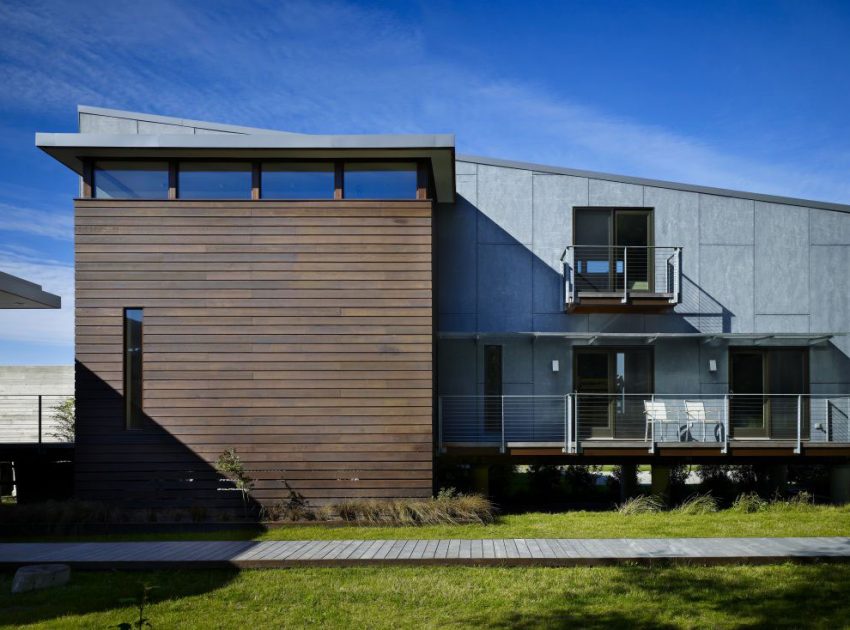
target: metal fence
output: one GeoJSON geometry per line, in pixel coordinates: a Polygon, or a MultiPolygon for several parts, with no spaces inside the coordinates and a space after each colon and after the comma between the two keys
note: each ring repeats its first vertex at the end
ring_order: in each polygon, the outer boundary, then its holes
{"type": "Polygon", "coordinates": [[[62,434],[61,426],[57,416],[56,407],[74,395],[0,395],[0,444],[24,444],[59,443],[68,441],[62,434]]]}
{"type": "Polygon", "coordinates": [[[656,444],[677,443],[717,444],[725,452],[731,439],[758,439],[792,442],[799,453],[802,442],[825,443],[850,443],[850,395],[779,395],[739,394],[719,395],[615,394],[568,394],[559,396],[517,395],[495,396],[441,396],[438,401],[438,446],[482,446],[497,447],[504,451],[511,446],[561,446],[564,452],[577,452],[581,443],[590,440],[643,441],[652,452],[656,444]]]}
{"type": "Polygon", "coordinates": [[[562,257],[567,303],[577,302],[582,294],[620,294],[624,302],[628,300],[629,295],[643,293],[666,295],[672,303],[679,303],[681,283],[681,247],[641,246],[613,246],[573,245],[566,248],[562,257]]]}

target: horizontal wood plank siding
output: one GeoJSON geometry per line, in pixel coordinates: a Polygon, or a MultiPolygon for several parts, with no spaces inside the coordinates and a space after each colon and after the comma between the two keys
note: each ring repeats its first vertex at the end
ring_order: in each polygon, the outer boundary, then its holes
{"type": "Polygon", "coordinates": [[[289,496],[284,481],[315,505],[355,497],[422,497],[432,491],[432,330],[431,201],[129,201],[81,199],[76,201],[76,338],[78,422],[76,491],[83,498],[157,506],[202,505],[211,510],[232,505],[234,493],[222,492],[213,465],[222,450],[235,448],[255,480],[254,498],[265,505],[289,496]],[[122,318],[124,307],[144,307],[144,401],[146,429],[135,432],[123,429],[122,318]]]}

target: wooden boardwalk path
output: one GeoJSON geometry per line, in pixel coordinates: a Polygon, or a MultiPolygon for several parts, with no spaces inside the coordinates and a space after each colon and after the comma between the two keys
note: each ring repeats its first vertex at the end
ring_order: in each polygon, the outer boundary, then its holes
{"type": "Polygon", "coordinates": [[[850,537],[812,537],[808,538],[698,538],[614,539],[352,540],[307,541],[223,541],[0,543],[0,567],[8,568],[37,563],[66,563],[78,568],[135,570],[163,568],[184,569],[233,567],[242,568],[280,568],[324,566],[411,565],[577,566],[628,563],[698,563],[725,564],[825,560],[850,560],[850,537]]]}

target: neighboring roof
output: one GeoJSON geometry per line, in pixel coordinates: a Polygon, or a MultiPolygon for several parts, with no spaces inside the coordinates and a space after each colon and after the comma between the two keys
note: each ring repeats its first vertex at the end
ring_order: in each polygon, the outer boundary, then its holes
{"type": "Polygon", "coordinates": [[[61,298],[56,295],[43,291],[41,286],[18,277],[0,272],[0,309],[56,309],[61,308],[61,298]]]}
{"type": "Polygon", "coordinates": [[[741,191],[643,178],[537,164],[470,155],[456,155],[456,161],[465,162],[546,173],[566,175],[675,190],[746,199],[764,202],[830,210],[850,213],[850,205],[741,191]]]}
{"type": "Polygon", "coordinates": [[[301,134],[227,125],[145,114],[79,106],[81,133],[36,133],[36,146],[81,175],[84,157],[109,158],[134,157],[160,158],[164,155],[177,158],[223,157],[240,157],[257,159],[273,157],[351,158],[376,158],[426,159],[431,161],[437,198],[441,203],[454,201],[454,136],[450,134],[404,134],[336,135],[301,134]]]}

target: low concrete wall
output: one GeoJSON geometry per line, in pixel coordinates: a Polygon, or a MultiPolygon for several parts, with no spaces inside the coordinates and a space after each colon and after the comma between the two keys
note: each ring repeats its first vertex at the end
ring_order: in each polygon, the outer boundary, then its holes
{"type": "Polygon", "coordinates": [[[74,369],[72,365],[62,366],[0,366],[0,444],[4,443],[11,444],[38,441],[38,396],[42,395],[42,441],[48,442],[60,441],[53,434],[56,430],[56,423],[53,417],[53,408],[69,397],[74,395],[74,369]]]}

